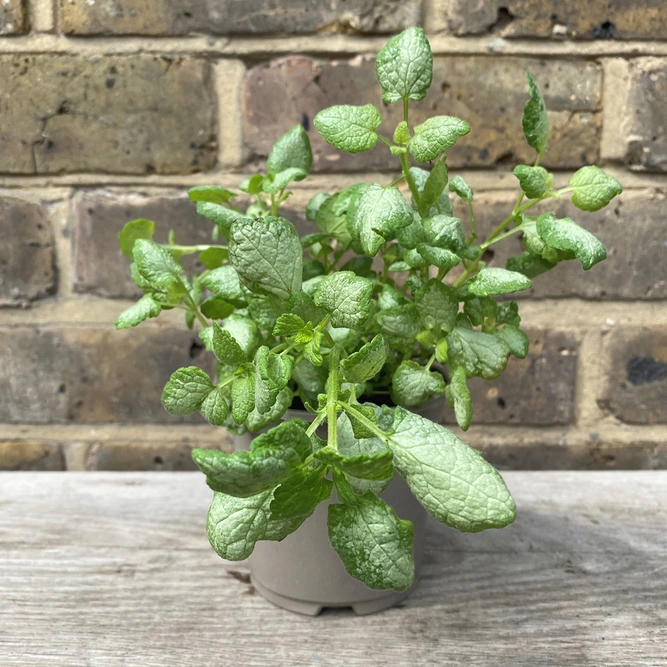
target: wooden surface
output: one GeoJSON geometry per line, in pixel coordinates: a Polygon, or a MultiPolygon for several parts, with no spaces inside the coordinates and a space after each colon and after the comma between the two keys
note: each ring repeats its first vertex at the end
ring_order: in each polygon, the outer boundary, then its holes
{"type": "Polygon", "coordinates": [[[272,606],[255,593],[242,566],[222,562],[209,548],[203,524],[211,494],[199,473],[0,473],[0,666],[127,667],[270,667],[279,666],[412,667],[454,665],[533,666],[667,665],[667,471],[663,472],[536,472],[504,473],[520,512],[516,523],[508,529],[466,536],[432,523],[429,535],[424,576],[418,589],[402,606],[375,616],[357,617],[347,610],[327,611],[316,618],[298,616],[272,606]]]}

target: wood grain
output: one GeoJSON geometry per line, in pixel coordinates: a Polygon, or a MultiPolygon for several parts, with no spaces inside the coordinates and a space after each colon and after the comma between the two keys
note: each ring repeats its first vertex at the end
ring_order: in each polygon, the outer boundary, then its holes
{"type": "Polygon", "coordinates": [[[373,616],[357,617],[347,610],[327,611],[317,618],[301,617],[274,607],[254,592],[241,565],[221,562],[208,546],[203,523],[211,494],[199,474],[121,473],[10,473],[0,475],[0,666],[5,667],[218,667],[329,666],[366,667],[412,667],[453,665],[538,666],[667,665],[667,471],[663,472],[517,472],[504,474],[520,509],[516,524],[504,530],[465,536],[433,523],[429,534],[424,575],[417,591],[401,607],[373,616]]]}

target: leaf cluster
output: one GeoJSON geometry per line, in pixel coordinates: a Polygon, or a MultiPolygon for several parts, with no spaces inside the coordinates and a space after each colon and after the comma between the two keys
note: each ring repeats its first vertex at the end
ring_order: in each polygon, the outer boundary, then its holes
{"type": "Polygon", "coordinates": [[[474,191],[462,177],[449,175],[446,152],[471,130],[466,120],[439,115],[411,126],[408,103],[425,98],[432,79],[432,52],[421,28],[410,28],[389,41],[377,56],[376,69],[385,104],[402,103],[404,116],[389,139],[381,134],[382,114],[372,104],[334,106],[318,113],[313,123],[326,142],[351,154],[387,147],[400,163],[400,176],[390,183],[356,184],[334,193],[318,193],[308,203],[305,214],[318,231],[300,238],[293,224],[279,214],[291,184],[308,177],[313,161],[308,134],[298,125],[278,139],[267,160],[265,172],[252,175],[234,192],[218,186],[194,187],[188,192],[200,215],[212,223],[212,243],[197,246],[179,245],[171,232],[167,244],[154,243],[155,223],[144,219],[129,222],[118,236],[122,252],[131,260],[131,275],[145,296],[118,317],[117,328],[133,327],[170,309],[183,309],[188,328],[197,325],[201,341],[218,362],[213,378],[195,365],[175,371],[163,392],[164,409],[177,416],[199,412],[209,422],[235,432],[258,433],[249,452],[194,451],[194,458],[215,494],[208,518],[208,533],[214,549],[227,560],[247,558],[258,540],[280,540],[293,531],[336,489],[339,501],[329,507],[329,537],[350,574],[373,588],[406,589],[413,580],[412,524],[399,518],[379,496],[397,471],[434,518],[462,531],[506,526],[514,520],[515,506],[498,472],[450,431],[411,412],[435,397],[444,397],[464,432],[474,413],[468,384],[469,378],[497,379],[512,356],[523,358],[528,354],[528,337],[520,328],[518,305],[507,296],[532,288],[532,280],[563,261],[578,260],[586,271],[606,257],[605,247],[578,222],[546,211],[531,217],[532,207],[570,196],[581,211],[597,211],[622,191],[619,183],[594,165],[574,173],[567,188],[555,189],[553,176],[538,163],[548,148],[549,116],[539,88],[530,73],[522,126],[527,141],[536,151],[535,163],[514,168],[520,193],[511,211],[483,241],[475,231],[474,191]],[[485,266],[484,251],[514,234],[520,235],[525,250],[502,267],[485,266]],[[280,419],[296,400],[312,414],[312,423],[280,419]],[[197,253],[203,270],[187,275],[180,258],[197,253]],[[326,424],[327,440],[319,439],[317,429],[326,424]]]}

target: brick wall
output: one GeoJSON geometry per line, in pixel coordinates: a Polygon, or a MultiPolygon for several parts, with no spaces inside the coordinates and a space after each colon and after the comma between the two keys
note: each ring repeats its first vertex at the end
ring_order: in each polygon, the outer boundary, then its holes
{"type": "MultiPolygon", "coordinates": [[[[515,186],[510,167],[529,158],[520,131],[520,114],[526,95],[523,70],[533,71],[546,96],[553,128],[551,149],[543,161],[563,184],[579,165],[598,162],[623,183],[626,191],[607,211],[575,215],[607,245],[610,259],[584,275],[574,261],[537,280],[535,289],[522,300],[522,314],[533,344],[527,360],[512,360],[505,375],[493,383],[472,382],[477,418],[466,438],[501,466],[524,468],[646,468],[667,466],[667,249],[665,233],[667,178],[667,6],[663,0],[562,0],[557,4],[540,0],[290,0],[289,4],[268,0],[116,0],[4,0],[0,14],[0,469],[190,469],[189,449],[194,445],[229,447],[229,437],[220,429],[167,416],[158,399],[171,370],[188,363],[207,363],[195,338],[177,319],[163,318],[131,332],[114,332],[111,322],[136,294],[115,238],[124,221],[139,217],[155,218],[163,235],[173,227],[182,243],[206,241],[209,228],[183,196],[189,185],[216,183],[232,188],[264,160],[274,139],[296,122],[308,127],[315,155],[315,175],[295,191],[288,216],[294,220],[315,189],[334,190],[359,179],[387,181],[376,173],[394,167],[384,150],[344,156],[324,144],[311,127],[315,111],[334,103],[376,103],[392,127],[397,109],[382,106],[373,73],[373,56],[391,33],[414,23],[425,26],[435,55],[433,88],[424,102],[415,105],[414,120],[431,113],[450,113],[469,120],[473,131],[451,151],[449,162],[476,188],[479,225],[490,226],[505,214],[515,186]]],[[[491,262],[504,266],[502,245],[491,262]]]]}

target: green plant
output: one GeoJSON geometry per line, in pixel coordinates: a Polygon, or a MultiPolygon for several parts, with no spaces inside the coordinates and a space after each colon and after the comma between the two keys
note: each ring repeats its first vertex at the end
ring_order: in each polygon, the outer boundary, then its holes
{"type": "Polygon", "coordinates": [[[472,377],[497,378],[512,355],[525,358],[530,341],[521,330],[517,304],[505,296],[531,287],[531,279],[565,260],[578,259],[586,270],[607,256],[602,243],[575,222],[547,213],[531,218],[530,208],[571,192],[574,205],[585,211],[598,210],[622,190],[618,182],[593,165],[574,173],[567,188],[554,190],[552,175],[538,164],[548,145],[549,121],[544,101],[532,77],[528,73],[529,97],[523,114],[523,134],[536,152],[535,164],[514,169],[521,191],[512,210],[481,243],[477,240],[473,191],[460,176],[448,177],[446,151],[471,129],[464,120],[440,115],[411,128],[408,102],[424,98],[431,83],[432,55],[423,31],[414,27],[391,39],[377,57],[376,68],[385,103],[403,104],[404,117],[390,140],[378,133],[382,116],[374,106],[335,106],[320,112],[313,122],[327,143],[351,153],[370,150],[380,141],[400,160],[401,174],[389,184],[354,185],[332,195],[321,193],[312,198],[305,212],[320,231],[299,239],[293,224],[278,215],[291,182],[304,179],[311,169],[312,155],[307,133],[297,125],[278,140],[268,157],[266,174],[256,174],[238,186],[253,202],[243,211],[233,204],[235,194],[221,187],[196,187],[188,191],[200,214],[214,223],[214,241],[224,237],[225,245],[182,246],[170,235],[168,244],[153,243],[154,223],[145,219],[129,222],[118,237],[124,253],[133,260],[132,275],[145,296],[116,320],[117,328],[134,326],[166,309],[183,308],[188,327],[199,321],[201,340],[217,359],[216,380],[195,366],[174,372],[162,395],[163,406],[174,416],[200,412],[210,422],[237,432],[257,432],[279,423],[253,440],[251,451],[230,453],[197,448],[192,455],[215,493],[208,517],[208,535],[215,550],[226,559],[247,558],[258,540],[280,540],[293,531],[336,489],[340,501],[329,508],[329,536],[349,573],[373,588],[406,589],[413,580],[412,527],[378,497],[397,471],[432,516],[455,529],[472,532],[509,525],[515,519],[515,505],[500,475],[480,454],[463,443],[454,433],[406,409],[422,406],[432,397],[444,395],[463,431],[469,427],[473,409],[466,381],[472,377]],[[506,268],[487,267],[481,259],[486,249],[517,233],[522,235],[525,252],[508,260],[506,268]],[[315,417],[311,424],[296,418],[278,423],[296,396],[315,417]],[[206,269],[188,279],[178,260],[195,252],[206,269]],[[455,214],[450,192],[467,211],[469,230],[455,214]],[[410,160],[433,163],[430,171],[410,165],[410,160]],[[402,180],[408,185],[410,200],[396,187],[402,180]],[[317,436],[317,429],[326,423],[327,441],[317,436]]]}

